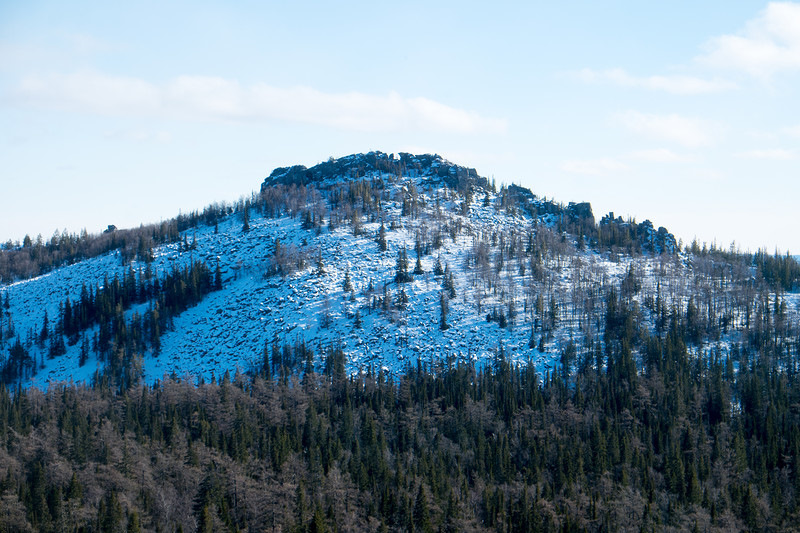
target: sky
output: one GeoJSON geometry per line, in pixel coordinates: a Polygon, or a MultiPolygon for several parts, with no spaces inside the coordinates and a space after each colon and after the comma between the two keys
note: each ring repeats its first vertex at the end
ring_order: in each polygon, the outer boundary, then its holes
{"type": "Polygon", "coordinates": [[[800,3],[743,1],[605,2],[336,2],[60,2],[3,0],[0,4],[0,243],[40,234],[47,240],[57,231],[100,233],[109,223],[125,228],[165,220],[219,201],[234,201],[256,189],[275,167],[299,164],[310,166],[333,157],[368,151],[436,153],[501,183],[516,183],[559,202],[590,201],[597,219],[609,212],[666,227],[687,244],[693,240],[748,251],[800,251],[800,3]]]}

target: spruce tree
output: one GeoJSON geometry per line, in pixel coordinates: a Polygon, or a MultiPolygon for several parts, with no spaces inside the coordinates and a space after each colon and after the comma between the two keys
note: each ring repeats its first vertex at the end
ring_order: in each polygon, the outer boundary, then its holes
{"type": "Polygon", "coordinates": [[[444,268],[442,267],[441,260],[441,256],[439,255],[434,266],[434,275],[439,276],[443,274],[444,274],[444,268]]]}
{"type": "Polygon", "coordinates": [[[45,310],[42,328],[41,329],[38,340],[39,340],[39,346],[43,346],[45,342],[48,338],[49,332],[49,323],[47,310],[45,310]]]}
{"type": "Polygon", "coordinates": [[[347,292],[351,292],[353,291],[353,287],[349,271],[349,269],[346,269],[345,276],[343,284],[343,291],[347,293],[347,292]]]}
{"type": "Polygon", "coordinates": [[[415,267],[413,273],[415,275],[420,275],[424,274],[424,271],[421,262],[419,254],[418,253],[416,260],[415,267]]]}
{"type": "Polygon", "coordinates": [[[328,529],[325,522],[324,515],[321,509],[318,504],[315,508],[311,521],[307,530],[311,533],[327,533],[328,529]]]}
{"type": "Polygon", "coordinates": [[[89,354],[89,346],[88,339],[84,333],[79,358],[79,366],[82,367],[86,364],[89,354]]]}
{"type": "Polygon", "coordinates": [[[455,299],[456,295],[455,284],[454,277],[452,273],[449,269],[449,267],[447,267],[444,274],[444,278],[442,282],[442,286],[443,290],[447,291],[448,297],[451,299],[455,299]]]}
{"type": "Polygon", "coordinates": [[[384,252],[387,251],[386,231],[385,226],[382,221],[376,241],[378,243],[380,252],[384,252]]]}
{"type": "Polygon", "coordinates": [[[440,330],[445,331],[450,327],[447,322],[448,306],[449,308],[447,297],[443,290],[440,294],[440,330]]]}
{"type": "Polygon", "coordinates": [[[406,293],[404,287],[400,292],[397,299],[398,307],[402,308],[406,307],[405,306],[409,301],[409,299],[406,293]]]}
{"type": "Polygon", "coordinates": [[[396,265],[396,269],[395,282],[400,283],[405,283],[413,281],[413,277],[408,271],[408,262],[407,253],[405,247],[404,247],[399,251],[396,265]]]}
{"type": "Polygon", "coordinates": [[[307,230],[314,228],[315,224],[310,211],[306,209],[303,213],[302,229],[307,230]]]}
{"type": "Polygon", "coordinates": [[[427,533],[432,533],[433,529],[431,522],[427,500],[422,485],[420,485],[418,491],[414,507],[414,524],[418,530],[427,533]]]}
{"type": "Polygon", "coordinates": [[[134,509],[128,514],[127,533],[141,533],[141,524],[138,513],[134,509]]]}

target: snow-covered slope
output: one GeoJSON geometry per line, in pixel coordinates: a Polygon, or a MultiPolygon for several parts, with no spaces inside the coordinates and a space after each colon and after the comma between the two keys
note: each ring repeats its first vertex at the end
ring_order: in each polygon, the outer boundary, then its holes
{"type": "MultiPolygon", "coordinates": [[[[160,354],[143,354],[144,379],[150,383],[170,373],[210,379],[227,371],[252,369],[262,361],[265,347],[303,342],[315,352],[317,370],[322,368],[324,352],[333,347],[343,348],[350,372],[371,368],[397,374],[406,364],[491,360],[500,348],[512,361],[532,361],[541,372],[556,365],[567,340],[601,335],[601,291],[610,283],[619,283],[633,266],[643,281],[639,300],[654,295],[657,286],[669,280],[676,304],[683,305],[687,280],[681,276],[688,262],[680,256],[627,256],[595,253],[555,230],[559,213],[502,207],[505,191],[493,192],[487,181],[435,157],[382,170],[357,156],[329,163],[332,169],[315,174],[300,166],[276,170],[261,189],[294,182],[299,174],[324,194],[306,193],[330,219],[332,205],[324,190],[352,179],[380,181],[382,189],[379,216],[357,214],[359,230],[347,223],[303,229],[305,204],[290,213],[265,215],[258,202],[249,210],[249,231],[243,231],[243,212],[228,215],[216,227],[200,225],[181,235],[196,245],[188,252],[179,242],[155,248],[151,267],[156,275],[198,259],[213,267],[218,261],[223,275],[223,289],[209,294],[200,303],[174,318],[173,328],[162,335],[160,354]],[[398,254],[407,249],[410,270],[414,269],[416,241],[434,232],[441,232],[441,242],[420,257],[423,272],[407,283],[395,283],[398,254]],[[302,267],[284,276],[274,274],[276,244],[305,258],[302,267]],[[446,329],[442,329],[441,295],[445,277],[433,273],[437,260],[453,274],[455,297],[447,299],[446,329]],[[460,175],[470,183],[472,200],[465,208],[464,197],[454,191],[460,175]],[[507,239],[524,246],[537,238],[537,253],[514,252],[507,239]],[[507,328],[486,319],[493,312],[510,316],[507,328]],[[412,191],[419,210],[412,216],[402,213],[412,191]],[[387,250],[382,252],[376,240],[382,222],[385,226],[387,250]],[[352,291],[345,291],[345,276],[350,275],[352,291]],[[552,320],[547,334],[542,322],[552,320]]],[[[46,312],[53,321],[64,298],[78,299],[82,284],[100,286],[105,277],[123,276],[127,268],[115,253],[74,264],[1,289],[3,300],[7,292],[15,330],[34,356],[39,370],[29,383],[42,387],[53,381],[89,381],[99,365],[92,355],[85,366],[79,367],[80,343],[67,347],[67,354],[51,359],[33,342],[46,312]]],[[[145,263],[133,262],[134,270],[145,269],[145,263]]]]}

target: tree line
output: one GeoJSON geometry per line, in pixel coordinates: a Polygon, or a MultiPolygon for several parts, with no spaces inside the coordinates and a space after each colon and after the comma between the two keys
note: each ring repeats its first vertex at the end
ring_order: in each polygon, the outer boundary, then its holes
{"type": "Polygon", "coordinates": [[[138,382],[141,376],[142,358],[148,355],[158,356],[161,348],[161,335],[172,328],[173,319],[187,309],[197,304],[210,292],[222,289],[222,275],[218,263],[213,271],[205,262],[196,260],[182,267],[175,265],[161,276],[157,276],[148,265],[136,273],[130,265],[123,277],[105,278],[99,287],[82,285],[79,298],[72,302],[69,297],[59,303],[58,315],[51,320],[45,312],[40,329],[28,333],[28,339],[13,330],[13,320],[8,318],[0,322],[0,339],[14,339],[5,357],[0,358],[0,381],[9,385],[32,376],[43,366],[45,356],[50,359],[65,355],[68,346],[80,345],[79,365],[83,366],[91,355],[107,366],[107,370],[119,379],[122,388],[138,382]],[[147,304],[145,312],[129,312],[133,306],[147,304]],[[37,352],[41,360],[36,360],[37,352]]]}

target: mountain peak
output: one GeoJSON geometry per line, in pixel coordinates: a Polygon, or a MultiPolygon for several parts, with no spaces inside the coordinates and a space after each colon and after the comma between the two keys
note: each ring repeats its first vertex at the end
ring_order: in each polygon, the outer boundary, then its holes
{"type": "Polygon", "coordinates": [[[344,179],[357,179],[373,174],[392,174],[400,176],[405,175],[416,177],[439,179],[451,188],[460,188],[464,186],[475,186],[488,190],[490,185],[487,179],[478,175],[475,169],[454,164],[436,154],[428,154],[416,155],[408,153],[388,154],[378,151],[354,154],[338,158],[331,158],[310,168],[300,165],[276,168],[262,184],[261,190],[276,185],[306,185],[312,183],[322,183],[344,179]]]}

